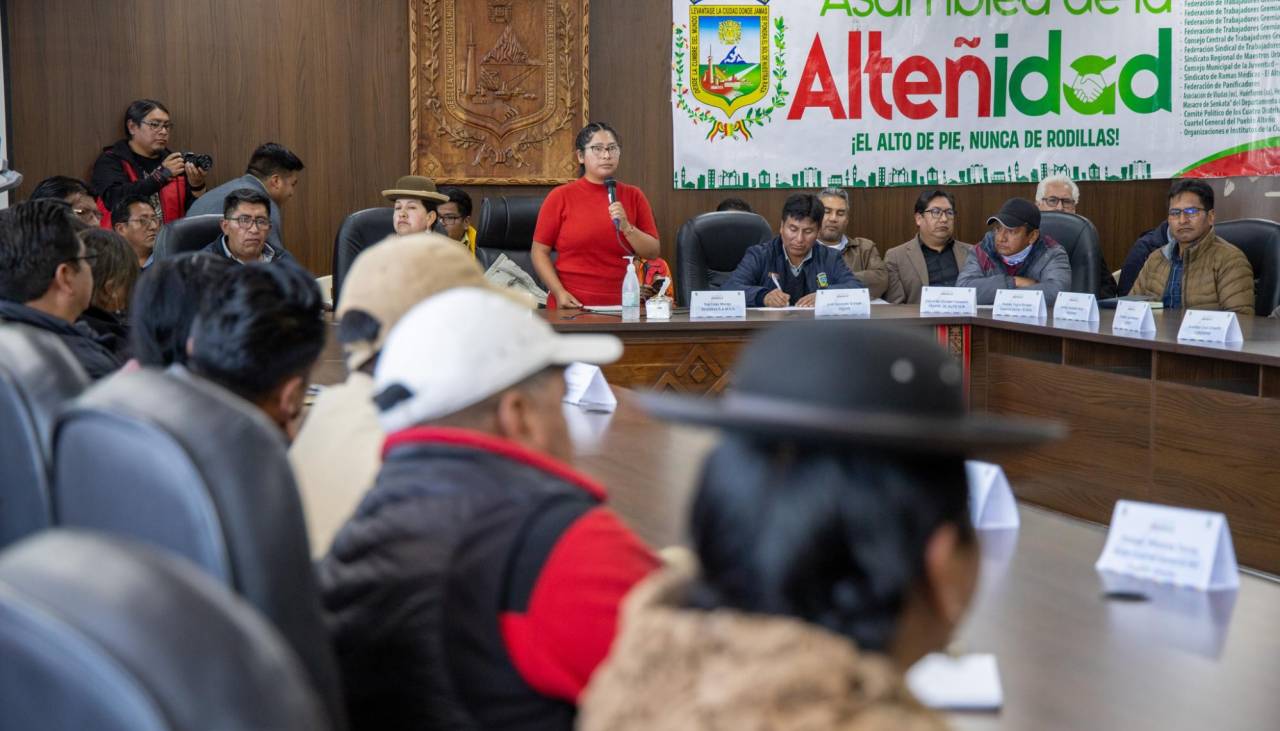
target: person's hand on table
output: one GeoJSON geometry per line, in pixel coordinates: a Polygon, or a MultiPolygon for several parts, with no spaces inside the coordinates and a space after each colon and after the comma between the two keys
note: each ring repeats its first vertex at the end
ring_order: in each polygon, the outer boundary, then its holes
{"type": "Polygon", "coordinates": [[[1015,287],[1020,288],[1024,288],[1036,285],[1038,281],[1027,277],[1015,276],[1014,281],[1015,287]]]}
{"type": "Polygon", "coordinates": [[[778,288],[767,293],[764,298],[763,302],[765,307],[785,307],[790,305],[790,295],[778,288]]]}
{"type": "Polygon", "coordinates": [[[816,292],[805,295],[802,297],[795,303],[797,307],[811,308],[816,306],[816,292]]]}
{"type": "Polygon", "coordinates": [[[554,293],[555,300],[558,308],[567,308],[571,309],[578,308],[582,308],[582,303],[567,290],[562,289],[554,293]]]}

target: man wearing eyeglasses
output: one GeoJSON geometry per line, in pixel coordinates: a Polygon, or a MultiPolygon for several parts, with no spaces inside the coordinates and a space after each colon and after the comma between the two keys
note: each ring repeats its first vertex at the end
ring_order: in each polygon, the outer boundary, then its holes
{"type": "Polygon", "coordinates": [[[914,205],[914,217],[918,232],[914,238],[886,252],[885,263],[888,274],[888,287],[883,299],[894,304],[919,304],[923,286],[954,286],[959,273],[973,250],[973,245],[958,241],[954,237],[956,209],[952,195],[944,190],[933,189],[922,192],[914,205]]]}
{"type": "MultiPolygon", "coordinates": [[[[139,195],[149,198],[162,217],[162,223],[183,218],[193,203],[204,191],[206,170],[184,160],[182,153],[171,151],[168,147],[173,126],[169,112],[161,102],[150,99],[142,99],[132,102],[126,111],[124,125],[126,137],[103,149],[93,167],[91,184],[98,197],[99,208],[108,215],[125,196],[139,195]]],[[[104,220],[102,226],[110,227],[112,222],[104,220]]]]}
{"type": "Polygon", "coordinates": [[[1011,198],[1005,202],[997,213],[987,219],[989,231],[960,272],[955,286],[975,288],[977,304],[989,305],[994,303],[997,292],[1002,289],[1039,290],[1043,292],[1046,303],[1052,306],[1058,293],[1070,289],[1072,276],[1069,258],[1064,248],[1040,230],[1041,214],[1036,205],[1024,198],[1011,198]]]}
{"type": "Polygon", "coordinates": [[[268,263],[294,259],[285,249],[273,247],[267,240],[272,224],[269,215],[269,198],[260,192],[246,188],[230,192],[225,199],[223,219],[220,224],[223,235],[205,247],[204,252],[230,259],[241,264],[257,262],[268,263]]]}
{"type": "Polygon", "coordinates": [[[456,187],[441,188],[440,192],[448,197],[448,201],[439,204],[436,209],[440,221],[443,226],[448,237],[465,245],[473,256],[475,255],[476,237],[476,230],[471,224],[471,216],[473,209],[472,199],[468,193],[456,187]]]}
{"type": "Polygon", "coordinates": [[[50,199],[40,199],[21,203],[0,213],[0,321],[14,322],[51,333],[59,338],[81,365],[90,378],[100,378],[119,368],[123,363],[87,325],[75,322],[89,306],[94,288],[91,261],[95,258],[77,236],[70,210],[64,202],[50,199]]]}
{"type": "Polygon", "coordinates": [[[129,195],[120,201],[111,212],[112,228],[126,240],[136,257],[140,268],[145,271],[154,261],[154,249],[157,236],[161,223],[160,216],[148,198],[138,195],[129,195]]]}
{"type": "Polygon", "coordinates": [[[1131,291],[1133,295],[1161,298],[1165,308],[1228,310],[1241,315],[1253,315],[1255,303],[1253,271],[1247,258],[1238,248],[1214,234],[1214,192],[1208,184],[1198,179],[1175,180],[1169,194],[1168,231],[1170,242],[1150,254],[1142,268],[1131,291]]]}

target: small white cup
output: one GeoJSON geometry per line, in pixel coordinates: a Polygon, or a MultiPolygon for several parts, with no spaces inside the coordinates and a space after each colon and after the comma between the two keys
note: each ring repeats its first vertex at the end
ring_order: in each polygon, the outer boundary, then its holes
{"type": "Polygon", "coordinates": [[[651,297],[645,302],[646,318],[650,320],[669,320],[671,316],[671,308],[672,300],[668,297],[665,296],[661,297],[651,297]]]}

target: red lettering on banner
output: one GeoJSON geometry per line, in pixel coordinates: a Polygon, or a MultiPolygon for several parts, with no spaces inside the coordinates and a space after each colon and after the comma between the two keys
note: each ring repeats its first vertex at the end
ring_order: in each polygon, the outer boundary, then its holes
{"type": "Polygon", "coordinates": [[[874,31],[869,34],[870,40],[865,72],[869,80],[869,88],[871,107],[880,116],[885,119],[892,119],[892,107],[885,99],[880,81],[880,77],[892,71],[892,58],[881,56],[881,32],[874,31]]]}
{"type": "Polygon", "coordinates": [[[937,95],[941,90],[941,80],[937,68],[928,58],[919,55],[906,58],[895,71],[893,81],[893,94],[896,105],[906,118],[916,120],[925,119],[937,113],[937,107],[932,101],[916,102],[910,98],[914,95],[937,95]],[[908,78],[914,73],[924,74],[924,80],[912,81],[908,78]]]}
{"type": "Polygon", "coordinates": [[[946,59],[946,88],[945,115],[949,118],[959,117],[959,86],[962,75],[967,72],[971,72],[976,76],[978,91],[977,99],[978,117],[989,117],[991,112],[992,88],[992,79],[990,70],[983,60],[976,56],[968,55],[955,60],[946,59]]]}
{"type": "Polygon", "coordinates": [[[815,33],[814,39],[798,84],[793,102],[788,112],[788,120],[802,119],[805,109],[812,107],[827,107],[835,120],[845,119],[845,115],[819,35],[815,33]],[[812,89],[815,81],[819,84],[817,89],[812,89]]]}

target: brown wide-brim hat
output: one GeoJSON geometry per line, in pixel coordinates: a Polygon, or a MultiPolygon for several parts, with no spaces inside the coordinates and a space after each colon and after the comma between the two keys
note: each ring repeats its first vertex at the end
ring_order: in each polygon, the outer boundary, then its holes
{"type": "Polygon", "coordinates": [[[403,198],[412,198],[439,203],[448,202],[449,197],[438,192],[434,181],[430,178],[423,176],[410,175],[399,178],[393,188],[381,191],[384,197],[392,201],[403,198]]]}
{"type": "Polygon", "coordinates": [[[668,420],[712,427],[762,438],[892,450],[913,454],[977,455],[1027,447],[1066,436],[1066,429],[1057,422],[969,413],[964,400],[962,366],[926,336],[879,325],[832,321],[794,324],[770,329],[745,348],[737,363],[734,386],[719,399],[650,394],[638,398],[652,415],[668,420]]]}

